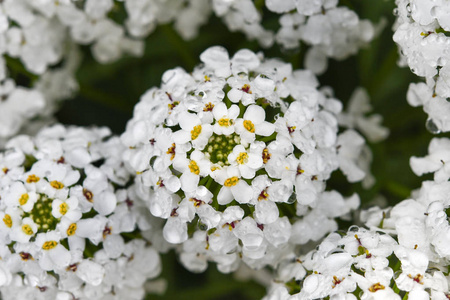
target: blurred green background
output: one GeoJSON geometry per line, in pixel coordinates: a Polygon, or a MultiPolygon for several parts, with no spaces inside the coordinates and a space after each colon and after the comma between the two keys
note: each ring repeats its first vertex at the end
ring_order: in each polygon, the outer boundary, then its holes
{"type": "MultiPolygon", "coordinates": [[[[374,157],[372,171],[377,181],[374,187],[365,191],[359,183],[350,185],[339,171],[335,172],[328,185],[328,189],[335,189],[348,196],[357,191],[366,207],[377,196],[382,195],[390,206],[408,197],[413,189],[420,187],[421,181],[429,177],[419,178],[413,174],[409,166],[409,158],[414,155],[423,157],[427,152],[427,146],[433,135],[425,130],[426,114],[419,108],[411,108],[406,101],[406,93],[409,83],[420,80],[406,68],[399,68],[396,63],[398,59],[398,50],[392,39],[392,34],[394,1],[374,0],[366,1],[356,0],[340,1],[357,12],[361,18],[369,19],[376,23],[383,19],[387,21],[382,33],[365,49],[361,50],[359,54],[343,61],[330,60],[328,71],[318,78],[322,86],[327,85],[333,88],[336,96],[346,104],[355,88],[361,86],[367,89],[371,98],[375,113],[381,114],[385,118],[383,124],[390,129],[390,135],[387,140],[376,144],[370,144],[374,157]]],[[[159,26],[146,40],[145,55],[139,58],[126,57],[113,64],[101,65],[94,61],[88,48],[84,48],[84,60],[77,75],[80,85],[80,91],[74,99],[64,102],[57,116],[59,121],[66,124],[87,125],[104,125],[110,127],[117,134],[123,133],[127,121],[132,117],[133,107],[143,93],[149,88],[160,85],[160,80],[164,71],[179,66],[189,71],[198,63],[200,53],[210,46],[219,45],[226,47],[231,55],[241,48],[248,48],[254,51],[263,51],[266,57],[279,57],[292,63],[295,68],[302,68],[302,64],[305,46],[301,47],[297,53],[284,53],[276,45],[268,49],[261,49],[256,42],[249,42],[241,33],[230,33],[219,18],[212,17],[207,26],[201,27],[199,36],[193,40],[185,41],[179,37],[170,25],[159,26]]],[[[255,283],[243,283],[232,280],[231,276],[219,273],[212,264],[206,273],[194,275],[185,270],[177,263],[174,252],[164,256],[163,267],[163,277],[168,279],[168,293],[161,297],[149,296],[148,299],[259,299],[264,295],[264,289],[255,283]]],[[[277,16],[264,11],[265,25],[277,27],[277,16]]],[[[342,222],[343,229],[350,224],[342,222]]]]}

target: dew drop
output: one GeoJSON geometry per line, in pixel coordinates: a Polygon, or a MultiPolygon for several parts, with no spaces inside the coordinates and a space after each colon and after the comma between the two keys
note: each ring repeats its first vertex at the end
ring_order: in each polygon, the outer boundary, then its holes
{"type": "Polygon", "coordinates": [[[427,130],[431,133],[435,134],[439,134],[441,131],[433,120],[429,118],[427,120],[425,125],[427,130]]]}
{"type": "Polygon", "coordinates": [[[292,194],[291,195],[287,200],[286,203],[291,204],[295,203],[297,198],[296,199],[296,194],[294,193],[292,194]]]}
{"type": "Polygon", "coordinates": [[[395,271],[395,272],[393,276],[394,280],[397,280],[402,273],[402,270],[399,270],[395,271]]]}
{"type": "Polygon", "coordinates": [[[202,231],[204,231],[208,230],[208,226],[205,224],[199,221],[197,224],[198,229],[202,231]]]}
{"type": "Polygon", "coordinates": [[[359,231],[359,227],[357,225],[353,225],[349,227],[348,231],[351,232],[357,232],[359,231]]]}

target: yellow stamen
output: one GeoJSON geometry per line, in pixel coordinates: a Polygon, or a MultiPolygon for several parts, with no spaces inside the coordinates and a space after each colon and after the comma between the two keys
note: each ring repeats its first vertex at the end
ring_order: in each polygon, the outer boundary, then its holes
{"type": "Polygon", "coordinates": [[[193,130],[191,130],[191,139],[193,140],[197,139],[199,135],[200,135],[202,131],[202,126],[200,125],[196,125],[198,126],[194,126],[193,130]]]}
{"type": "Polygon", "coordinates": [[[4,218],[3,219],[4,222],[7,227],[11,228],[13,223],[12,220],[11,216],[9,214],[5,214],[4,218]]]}
{"type": "Polygon", "coordinates": [[[224,182],[224,186],[229,187],[234,186],[238,183],[239,179],[239,178],[235,176],[230,178],[229,178],[224,182]]]}
{"type": "Polygon", "coordinates": [[[258,197],[258,201],[267,200],[269,196],[266,190],[266,189],[262,191],[258,197]]]}
{"type": "Polygon", "coordinates": [[[61,189],[64,188],[64,184],[61,182],[54,180],[55,181],[51,181],[50,184],[53,188],[57,189],[61,189]]]}
{"type": "Polygon", "coordinates": [[[269,160],[271,158],[271,154],[269,152],[268,148],[264,148],[263,153],[262,151],[262,155],[263,163],[266,164],[269,160]]]}
{"type": "Polygon", "coordinates": [[[167,152],[165,153],[170,154],[171,154],[171,158],[169,159],[173,160],[175,156],[175,150],[176,146],[174,142],[172,145],[172,147],[168,148],[167,152]]]}
{"type": "Polygon", "coordinates": [[[255,133],[255,127],[252,121],[248,120],[244,120],[243,123],[244,128],[248,131],[252,133],[255,133]]]}
{"type": "Polygon", "coordinates": [[[246,84],[244,84],[241,89],[243,91],[249,94],[252,94],[252,91],[250,89],[250,85],[246,84]]]}
{"type": "Polygon", "coordinates": [[[206,75],[204,77],[205,82],[210,82],[210,77],[206,75]]]}
{"type": "Polygon", "coordinates": [[[72,223],[68,228],[67,231],[67,235],[70,236],[74,235],[76,231],[77,227],[77,224],[76,223],[72,223]]]}
{"type": "Polygon", "coordinates": [[[22,230],[25,234],[30,235],[34,234],[33,233],[33,231],[30,225],[26,224],[22,226],[22,230]]]}
{"type": "Polygon", "coordinates": [[[379,290],[384,290],[385,288],[385,286],[384,286],[379,283],[377,283],[373,284],[370,288],[369,286],[369,291],[373,293],[379,290]]]}
{"type": "Polygon", "coordinates": [[[209,103],[207,103],[203,109],[204,112],[208,111],[212,111],[214,107],[214,103],[213,105],[210,101],[209,103]]]}
{"type": "Polygon", "coordinates": [[[68,204],[66,203],[62,203],[61,205],[60,203],[59,212],[63,215],[65,215],[67,212],[69,208],[68,204]]]}
{"type": "Polygon", "coordinates": [[[177,101],[172,102],[174,103],[169,103],[168,106],[170,110],[172,110],[181,102],[177,101]]]}
{"type": "Polygon", "coordinates": [[[191,160],[188,167],[189,167],[190,171],[195,174],[198,175],[199,175],[200,171],[198,166],[196,162],[193,160],[191,160]]]}
{"type": "Polygon", "coordinates": [[[232,125],[233,124],[233,120],[231,119],[226,118],[222,118],[218,120],[218,124],[221,126],[228,127],[232,125]]]}
{"type": "Polygon", "coordinates": [[[248,162],[248,154],[245,152],[241,152],[236,159],[236,161],[240,164],[244,164],[248,162]]]}
{"type": "Polygon", "coordinates": [[[56,241],[52,240],[53,241],[48,241],[43,244],[42,249],[45,250],[50,250],[56,247],[58,243],[56,241]]]}
{"type": "Polygon", "coordinates": [[[33,174],[31,175],[29,175],[26,181],[27,183],[38,182],[40,179],[41,178],[33,174]]]}
{"type": "Polygon", "coordinates": [[[20,205],[24,205],[28,202],[29,198],[29,196],[26,192],[24,195],[23,193],[19,199],[19,203],[20,205]]]}

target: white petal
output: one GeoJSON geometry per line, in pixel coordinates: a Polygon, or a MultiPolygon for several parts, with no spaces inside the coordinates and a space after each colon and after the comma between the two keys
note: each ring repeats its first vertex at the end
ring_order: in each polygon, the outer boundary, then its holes
{"type": "Polygon", "coordinates": [[[263,108],[259,106],[255,105],[251,105],[247,107],[247,109],[244,114],[244,119],[247,120],[251,120],[255,125],[258,124],[263,123],[261,122],[265,121],[265,112],[263,108]]]}
{"type": "Polygon", "coordinates": [[[257,55],[253,52],[247,49],[242,49],[237,52],[236,52],[231,61],[232,63],[233,69],[236,67],[240,67],[240,66],[244,67],[248,70],[254,70],[260,65],[260,61],[257,55]]]}
{"type": "Polygon", "coordinates": [[[258,135],[266,136],[270,136],[275,130],[275,125],[268,122],[264,122],[255,126],[255,133],[258,135]]]}
{"type": "Polygon", "coordinates": [[[279,213],[278,208],[275,203],[269,200],[261,200],[256,203],[255,208],[255,216],[258,222],[264,224],[269,224],[274,222],[278,219],[279,213]]]}
{"type": "Polygon", "coordinates": [[[241,100],[243,92],[242,91],[235,88],[232,88],[228,93],[227,95],[231,102],[236,103],[240,100],[241,100]]]}
{"type": "Polygon", "coordinates": [[[217,197],[217,200],[220,205],[225,205],[230,203],[234,199],[230,188],[226,187],[222,187],[217,197]]]}
{"type": "Polygon", "coordinates": [[[261,167],[263,165],[263,161],[262,157],[256,154],[252,153],[250,153],[248,159],[247,166],[253,169],[257,169],[261,167]]]}
{"type": "Polygon", "coordinates": [[[179,130],[173,134],[173,141],[177,144],[184,144],[190,141],[191,139],[191,135],[189,132],[181,130],[179,130]]]}
{"type": "Polygon", "coordinates": [[[239,165],[239,170],[242,177],[246,179],[251,179],[255,177],[255,169],[250,168],[246,165],[239,165]]]}
{"type": "Polygon", "coordinates": [[[103,215],[107,215],[113,212],[116,206],[117,202],[117,201],[116,197],[114,193],[109,191],[106,191],[94,197],[94,208],[99,214],[103,215]]]}
{"type": "Polygon", "coordinates": [[[240,112],[240,110],[238,106],[233,104],[228,111],[228,117],[231,119],[236,119],[240,112]]]}
{"type": "Polygon", "coordinates": [[[49,255],[54,264],[59,268],[65,267],[69,265],[71,258],[70,252],[64,247],[62,245],[58,244],[54,249],[50,250],[49,251],[49,255]]]}
{"type": "Polygon", "coordinates": [[[187,171],[181,175],[180,179],[181,183],[181,187],[183,191],[188,193],[190,192],[194,192],[198,186],[199,180],[199,175],[196,175],[190,172],[191,171],[187,171]]]}
{"type": "Polygon", "coordinates": [[[226,116],[228,111],[226,106],[225,103],[221,102],[214,106],[213,111],[212,110],[215,119],[218,120],[226,116]]]}
{"type": "Polygon", "coordinates": [[[231,191],[236,201],[242,204],[244,203],[248,203],[251,199],[253,194],[253,189],[243,180],[239,180],[237,184],[235,186],[231,187],[231,191]]]}
{"type": "Polygon", "coordinates": [[[196,115],[189,113],[185,112],[181,112],[178,118],[180,127],[184,130],[189,131],[191,131],[193,127],[199,124],[200,124],[200,120],[196,115]]]}
{"type": "Polygon", "coordinates": [[[84,260],[79,264],[78,264],[76,272],[76,275],[85,282],[91,284],[89,285],[97,286],[101,284],[105,275],[105,270],[101,265],[96,263],[89,260],[84,260]]]}
{"type": "Polygon", "coordinates": [[[109,257],[113,259],[117,258],[123,253],[124,249],[124,242],[123,238],[119,235],[114,234],[112,235],[108,235],[104,241],[103,242],[103,246],[105,250],[109,257]]]}
{"type": "Polygon", "coordinates": [[[163,235],[166,240],[170,243],[174,244],[178,244],[183,242],[187,240],[188,237],[187,232],[187,224],[176,217],[170,217],[167,221],[163,229],[163,235]]]}

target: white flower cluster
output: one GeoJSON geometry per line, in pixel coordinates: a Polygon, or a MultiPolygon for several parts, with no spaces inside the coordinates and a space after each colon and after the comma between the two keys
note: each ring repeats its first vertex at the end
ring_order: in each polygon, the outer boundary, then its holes
{"type": "Polygon", "coordinates": [[[354,12],[345,7],[337,7],[337,1],[273,1],[266,1],[266,6],[270,11],[283,14],[280,18],[281,27],[277,34],[264,28],[260,11],[251,0],[233,1],[225,0],[59,0],[5,0],[0,2],[0,93],[4,98],[0,103],[0,112],[5,114],[0,120],[0,137],[9,137],[16,133],[27,121],[37,116],[48,116],[53,113],[58,100],[68,99],[77,88],[75,76],[79,61],[76,49],[77,45],[90,45],[94,58],[101,63],[108,63],[117,60],[125,54],[139,55],[143,54],[143,38],[147,37],[158,25],[173,22],[174,27],[185,40],[198,36],[199,27],[205,23],[213,12],[223,20],[231,31],[243,31],[249,39],[256,39],[264,46],[271,46],[275,40],[284,47],[289,49],[298,47],[300,40],[312,46],[306,56],[306,67],[316,73],[325,72],[328,57],[343,59],[354,53],[373,38],[374,32],[372,24],[368,21],[359,19],[354,12]],[[13,74],[8,70],[11,65],[22,65],[30,73],[37,76],[37,82],[33,82],[30,90],[18,87],[22,94],[26,92],[24,99],[32,99],[32,105],[23,105],[24,100],[17,101],[15,84],[10,82],[13,74]],[[60,68],[53,67],[61,62],[60,68]]]}
{"type": "Polygon", "coordinates": [[[101,63],[107,63],[117,60],[125,54],[139,55],[143,54],[143,39],[159,24],[175,21],[175,28],[186,38],[191,38],[197,34],[198,27],[206,21],[210,8],[208,1],[169,1],[153,0],[143,1],[129,0],[122,2],[111,0],[88,0],[84,1],[70,0],[6,0],[0,2],[0,97],[0,138],[9,137],[17,133],[26,122],[36,116],[47,117],[54,113],[58,101],[68,99],[78,87],[75,74],[79,64],[79,55],[76,45],[91,45],[92,53],[95,59],[101,63]],[[18,87],[12,78],[21,64],[36,80],[31,87],[18,87]],[[113,21],[114,13],[124,11],[128,14],[123,23],[113,21]],[[61,66],[53,67],[60,62],[61,66]]]}
{"type": "Polygon", "coordinates": [[[401,54],[400,65],[408,65],[414,74],[425,78],[426,83],[412,83],[409,88],[407,99],[412,106],[423,106],[424,111],[430,116],[426,126],[431,132],[450,131],[450,104],[446,101],[450,96],[450,68],[447,64],[450,58],[449,50],[450,40],[450,25],[449,21],[450,5],[449,1],[421,0],[397,0],[396,5],[397,22],[395,26],[394,40],[399,46],[401,54]]]}
{"type": "MultiPolygon", "coordinates": [[[[434,260],[429,257],[428,249],[422,248],[421,237],[415,236],[416,232],[408,228],[403,234],[409,231],[408,236],[403,237],[399,234],[397,239],[379,230],[369,230],[353,226],[343,235],[336,233],[331,234],[319,245],[317,249],[299,257],[294,257],[280,265],[265,300],[311,300],[320,298],[356,300],[380,299],[400,300],[406,296],[410,299],[447,299],[449,286],[448,261],[442,259],[434,260]]],[[[400,224],[406,219],[406,214],[402,214],[403,218],[392,223],[400,224]]],[[[394,228],[392,235],[396,233],[394,228]]]]}
{"type": "Polygon", "coordinates": [[[167,71],[163,76],[161,88],[152,88],[145,93],[135,108],[133,117],[121,139],[129,148],[124,154],[128,167],[135,172],[139,196],[144,199],[153,215],[167,220],[163,229],[164,239],[173,244],[183,243],[181,260],[191,270],[200,271],[206,269],[208,260],[216,261],[223,272],[235,270],[242,259],[255,269],[276,262],[296,245],[318,240],[327,233],[337,229],[335,218],[344,216],[359,206],[359,198],[355,195],[345,200],[337,191],[325,191],[326,181],[339,166],[351,182],[363,180],[365,173],[357,164],[358,157],[352,154],[355,149],[364,145],[364,139],[355,139],[351,133],[345,132],[338,137],[338,124],[336,115],[341,111],[342,103],[317,89],[319,83],[311,72],[303,70],[293,71],[291,65],[272,59],[266,59],[248,50],[240,50],[231,59],[223,47],[211,47],[200,55],[203,64],[190,74],[179,68],[167,71]]]}
{"type": "Polygon", "coordinates": [[[124,169],[121,157],[123,147],[118,137],[110,137],[111,133],[107,128],[87,129],[57,125],[43,130],[34,137],[18,136],[8,142],[4,151],[0,155],[0,271],[0,290],[3,299],[105,299],[140,299],[145,295],[143,285],[146,280],[158,276],[161,268],[159,254],[142,236],[150,237],[157,232],[145,207],[136,195],[133,186],[127,187],[131,175],[124,169]]]}
{"type": "Polygon", "coordinates": [[[240,30],[246,34],[248,39],[257,39],[262,46],[271,46],[274,40],[285,49],[297,49],[302,41],[311,46],[306,54],[305,66],[317,74],[323,73],[327,67],[327,58],[344,59],[357,52],[359,48],[365,45],[373,39],[375,31],[371,22],[367,20],[360,20],[357,14],[345,6],[338,7],[338,0],[266,0],[265,5],[269,11],[281,15],[279,19],[280,27],[276,33],[264,28],[260,11],[251,0],[240,1],[232,0],[213,0],[213,7],[216,15],[221,16],[231,31],[240,30]]]}
{"type": "Polygon", "coordinates": [[[449,298],[450,277],[449,273],[450,263],[450,226],[449,222],[450,192],[450,183],[446,165],[449,160],[450,140],[445,138],[435,139],[430,143],[429,155],[423,158],[412,157],[411,162],[412,168],[416,174],[435,172],[435,180],[423,182],[421,189],[413,192],[412,199],[407,199],[390,208],[382,209],[375,207],[362,212],[361,218],[369,229],[352,226],[346,234],[342,235],[335,233],[331,234],[321,243],[317,249],[299,257],[294,256],[279,265],[271,287],[265,299],[313,299],[329,297],[333,299],[403,299],[431,299],[444,300],[449,298]]]}

